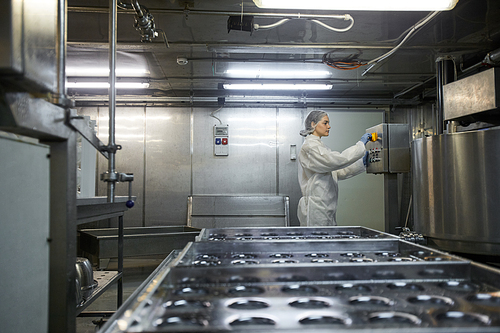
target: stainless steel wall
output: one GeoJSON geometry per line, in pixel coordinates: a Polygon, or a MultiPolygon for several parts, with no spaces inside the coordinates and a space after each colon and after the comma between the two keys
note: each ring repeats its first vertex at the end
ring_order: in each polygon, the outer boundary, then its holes
{"type": "Polygon", "coordinates": [[[499,255],[500,251],[500,207],[499,203],[500,191],[500,129],[446,134],[414,140],[412,147],[413,187],[413,202],[415,230],[427,237],[438,246],[446,250],[468,253],[499,255]]]}
{"type": "MultiPolygon", "coordinates": [[[[136,206],[126,213],[124,221],[126,226],[185,225],[187,218],[187,198],[191,195],[209,194],[238,195],[281,195],[290,197],[290,225],[299,225],[296,215],[297,204],[301,196],[297,175],[298,162],[290,157],[290,146],[295,145],[297,155],[304,139],[298,134],[309,109],[301,108],[264,107],[260,108],[223,108],[219,111],[215,108],[133,107],[116,107],[116,142],[124,147],[116,155],[116,168],[118,172],[134,172],[133,195],[137,196],[136,206]],[[215,111],[213,115],[229,126],[229,156],[213,156],[213,126],[220,122],[210,115],[215,111]]],[[[342,190],[343,211],[351,217],[345,219],[346,225],[365,225],[369,220],[376,224],[379,219],[373,216],[382,216],[380,223],[383,227],[383,203],[365,214],[357,217],[359,202],[357,193],[365,191],[373,176],[361,175],[355,180],[346,181],[342,190]]],[[[348,127],[358,126],[359,133],[345,133],[338,136],[332,149],[344,149],[356,142],[364,132],[367,113],[352,114],[348,127]],[[349,140],[349,144],[337,146],[344,139],[349,140]]],[[[108,110],[104,107],[82,107],[77,112],[97,120],[98,136],[105,144],[108,140],[108,110]]],[[[99,175],[107,170],[107,161],[99,154],[97,170],[99,175]]],[[[116,195],[127,195],[127,184],[117,183],[116,195]]],[[[106,196],[106,185],[98,180],[97,195],[106,196]]],[[[367,191],[373,194],[383,190],[382,183],[375,181],[376,188],[367,191]]],[[[378,119],[370,122],[368,127],[380,122],[381,112],[378,119]]]]}
{"type": "MultiPolygon", "coordinates": [[[[185,225],[187,216],[187,196],[195,194],[258,194],[285,195],[290,197],[291,225],[299,225],[296,216],[297,203],[301,195],[297,179],[297,161],[290,159],[290,145],[295,145],[298,152],[303,140],[298,134],[302,125],[305,109],[269,108],[224,108],[213,115],[229,126],[229,156],[213,156],[213,126],[220,122],[209,115],[217,109],[206,108],[126,107],[118,107],[116,117],[116,142],[124,147],[116,156],[117,172],[134,172],[133,194],[137,196],[136,206],[125,214],[125,226],[185,225]]],[[[97,120],[98,136],[105,144],[108,139],[108,109],[103,107],[83,107],[77,112],[97,120]]],[[[97,169],[99,175],[107,170],[107,160],[99,155],[97,169]]],[[[117,183],[116,195],[127,195],[127,184],[117,183]]],[[[106,196],[106,185],[98,180],[97,195],[106,196]]]]}

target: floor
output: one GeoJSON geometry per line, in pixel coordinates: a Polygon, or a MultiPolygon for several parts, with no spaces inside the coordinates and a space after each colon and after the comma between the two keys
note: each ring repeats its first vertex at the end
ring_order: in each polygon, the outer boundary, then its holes
{"type": "MultiPolygon", "coordinates": [[[[123,302],[127,299],[142,283],[155,269],[163,260],[163,258],[125,258],[123,272],[123,302]]],[[[107,290],[88,307],[83,311],[115,311],[117,308],[117,285],[115,284],[107,290]]],[[[97,317],[77,317],[76,322],[76,333],[91,333],[98,332],[99,328],[99,324],[104,324],[101,322],[107,318],[97,317]]],[[[107,268],[109,270],[117,270],[117,260],[111,260],[107,268]]]]}

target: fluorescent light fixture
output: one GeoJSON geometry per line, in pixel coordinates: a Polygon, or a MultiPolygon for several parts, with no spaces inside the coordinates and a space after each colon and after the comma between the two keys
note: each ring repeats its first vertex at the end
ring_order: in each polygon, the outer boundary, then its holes
{"type": "Polygon", "coordinates": [[[355,10],[378,11],[441,11],[453,9],[458,0],[370,0],[358,0],[354,1],[338,0],[253,0],[257,7],[262,8],[289,9],[316,10],[355,10]]]}
{"type": "Polygon", "coordinates": [[[248,69],[228,69],[225,73],[229,76],[233,77],[246,78],[309,78],[328,77],[331,73],[328,71],[310,70],[312,71],[280,70],[266,70],[254,69],[256,70],[248,69]]]}
{"type": "Polygon", "coordinates": [[[223,84],[223,88],[227,90],[328,90],[332,89],[333,85],[331,84],[223,84]]]}
{"type": "MultiPolygon", "coordinates": [[[[110,84],[107,82],[70,82],[70,81],[66,83],[66,87],[72,89],[109,89],[110,84]]],[[[145,89],[149,87],[149,83],[137,82],[116,82],[116,89],[145,89]]]]}
{"type": "MultiPolygon", "coordinates": [[[[105,77],[109,76],[110,70],[106,67],[66,67],[66,75],[69,76],[94,77],[105,77]]],[[[116,68],[116,76],[126,77],[130,77],[145,76],[150,74],[149,71],[143,68],[116,68]]]]}

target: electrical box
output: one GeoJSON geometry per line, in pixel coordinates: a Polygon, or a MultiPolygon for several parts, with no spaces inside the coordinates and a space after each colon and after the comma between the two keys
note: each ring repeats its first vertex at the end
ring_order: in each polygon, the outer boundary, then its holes
{"type": "Polygon", "coordinates": [[[411,159],[410,155],[409,132],[409,126],[406,124],[386,124],[384,123],[367,129],[365,133],[377,133],[378,137],[376,141],[370,141],[365,145],[369,153],[369,163],[366,169],[366,173],[396,173],[409,172],[411,159]]]}
{"type": "Polygon", "coordinates": [[[217,156],[228,156],[228,151],[229,145],[228,138],[229,140],[228,129],[228,125],[214,125],[214,155],[217,156]]]}

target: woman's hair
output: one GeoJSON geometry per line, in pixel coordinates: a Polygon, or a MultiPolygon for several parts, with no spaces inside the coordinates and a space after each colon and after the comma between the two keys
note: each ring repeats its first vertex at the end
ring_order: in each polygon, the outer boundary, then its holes
{"type": "Polygon", "coordinates": [[[306,136],[313,133],[317,125],[321,120],[324,116],[328,116],[326,112],[321,110],[314,110],[316,111],[311,111],[306,118],[305,123],[304,122],[305,129],[300,131],[300,135],[302,136],[306,136]],[[314,123],[315,125],[314,126],[310,123],[314,123]]]}

